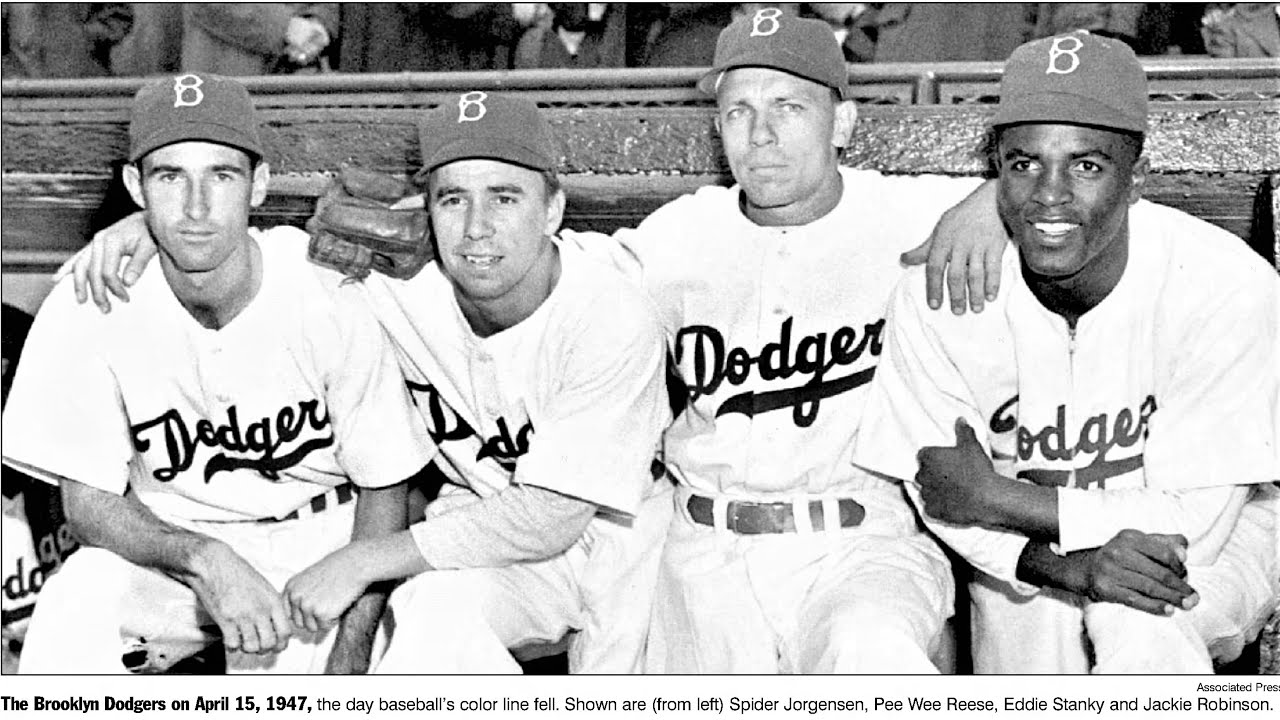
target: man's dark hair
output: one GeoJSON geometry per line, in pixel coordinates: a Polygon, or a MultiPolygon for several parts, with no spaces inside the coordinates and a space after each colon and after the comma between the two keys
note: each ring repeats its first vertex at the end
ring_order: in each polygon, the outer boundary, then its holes
{"type": "Polygon", "coordinates": [[[557,173],[552,170],[544,170],[539,172],[543,179],[546,196],[548,202],[558,192],[562,190],[562,183],[557,173]]]}
{"type": "MultiPolygon", "coordinates": [[[[999,173],[1000,161],[998,150],[1002,128],[988,127],[980,140],[976,151],[977,155],[985,161],[986,166],[985,178],[996,178],[999,173]]],[[[1121,135],[1125,142],[1132,150],[1135,161],[1142,155],[1145,145],[1145,134],[1117,130],[1110,128],[1101,128],[1121,135]]]]}
{"type": "MultiPolygon", "coordinates": [[[[542,177],[546,199],[549,203],[556,193],[562,190],[562,183],[557,173],[553,170],[534,170],[542,177]]],[[[424,192],[426,192],[430,177],[430,173],[426,176],[413,184],[424,192]]],[[[428,208],[431,202],[428,197],[427,202],[428,208]]]]}
{"type": "MultiPolygon", "coordinates": [[[[263,160],[263,158],[253,153],[240,148],[233,148],[242,151],[249,160],[249,174],[251,178],[258,166],[263,160]]],[[[142,157],[133,163],[138,172],[140,177],[145,177],[143,165],[144,161],[151,153],[142,157]]]]}

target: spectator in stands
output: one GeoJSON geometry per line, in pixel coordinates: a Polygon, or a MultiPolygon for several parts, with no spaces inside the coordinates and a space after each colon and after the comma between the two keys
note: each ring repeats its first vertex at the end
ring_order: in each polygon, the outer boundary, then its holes
{"type": "Polygon", "coordinates": [[[133,11],[128,3],[5,3],[0,11],[3,15],[4,54],[3,77],[54,78],[98,77],[111,75],[109,53],[111,48],[128,34],[133,22],[133,11]]]}
{"type": "Polygon", "coordinates": [[[636,59],[640,65],[650,67],[706,67],[711,65],[719,32],[729,25],[734,16],[734,3],[664,3],[652,9],[643,50],[636,59]]]}
{"type": "Polygon", "coordinates": [[[523,32],[537,22],[537,3],[342,3],[338,69],[344,72],[449,71],[507,69],[512,67],[513,49],[523,32]]]}
{"type": "Polygon", "coordinates": [[[547,3],[547,10],[524,34],[517,45],[514,63],[516,68],[599,68],[624,67],[626,63],[627,12],[624,3],[547,3]]]}
{"type": "Polygon", "coordinates": [[[1034,25],[1031,38],[1045,38],[1077,30],[1087,30],[1094,34],[1120,39],[1137,51],[1140,18],[1144,12],[1145,4],[1140,3],[1036,3],[1034,9],[1034,25]]]}
{"type": "Polygon", "coordinates": [[[872,8],[870,3],[805,3],[802,14],[824,20],[831,26],[836,37],[840,43],[847,61],[855,61],[860,57],[867,55],[870,47],[863,33],[854,33],[853,29],[858,19],[872,8]]]}
{"type": "Polygon", "coordinates": [[[111,51],[111,67],[114,75],[139,77],[163,74],[175,74],[181,72],[181,56],[183,32],[183,7],[176,3],[132,3],[134,14],[133,29],[111,51]]]}
{"type": "Polygon", "coordinates": [[[1232,58],[1239,57],[1280,57],[1280,3],[1209,3],[1202,21],[1202,32],[1207,52],[1214,57],[1232,58]]]}
{"type": "Polygon", "coordinates": [[[201,72],[232,76],[257,75],[294,72],[316,63],[338,32],[338,7],[336,3],[194,3],[183,6],[182,71],[201,72]]]}
{"type": "Polygon", "coordinates": [[[1027,19],[1032,3],[887,3],[858,17],[845,48],[858,50],[852,60],[864,62],[929,62],[1003,60],[1013,49],[1026,40],[1029,30],[1027,19]]]}

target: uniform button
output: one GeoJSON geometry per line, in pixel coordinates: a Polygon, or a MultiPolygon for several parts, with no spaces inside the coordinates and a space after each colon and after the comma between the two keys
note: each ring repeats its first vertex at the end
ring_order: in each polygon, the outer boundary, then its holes
{"type": "Polygon", "coordinates": [[[231,399],[229,395],[225,393],[216,393],[216,398],[219,402],[228,403],[231,399]]]}
{"type": "Polygon", "coordinates": [[[777,316],[783,316],[786,314],[786,310],[783,307],[779,306],[773,309],[773,314],[777,316]]]}

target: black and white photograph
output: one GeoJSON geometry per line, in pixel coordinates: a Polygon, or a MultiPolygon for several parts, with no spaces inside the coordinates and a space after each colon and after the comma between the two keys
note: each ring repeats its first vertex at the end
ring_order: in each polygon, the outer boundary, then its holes
{"type": "Polygon", "coordinates": [[[980,718],[1002,713],[1275,717],[1279,704],[1280,586],[1280,3],[3,3],[0,120],[3,382],[3,675],[5,713],[447,713],[513,716],[937,714],[980,718]],[[390,675],[384,681],[306,680],[315,675],[390,675]]]}

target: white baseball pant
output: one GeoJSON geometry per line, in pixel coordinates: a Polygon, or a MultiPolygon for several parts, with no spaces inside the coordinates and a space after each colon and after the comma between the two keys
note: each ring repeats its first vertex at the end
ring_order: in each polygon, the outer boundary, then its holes
{"type": "Polygon", "coordinates": [[[1243,510],[1237,524],[1212,566],[1188,566],[1188,582],[1200,595],[1199,603],[1189,611],[1177,610],[1172,617],[1157,616],[1114,603],[1092,603],[1072,594],[1046,589],[1034,596],[1020,597],[1006,590],[1002,582],[982,575],[972,584],[974,670],[978,673],[1059,674],[1077,673],[1114,674],[1212,674],[1214,660],[1229,661],[1239,656],[1244,645],[1254,639],[1274,607],[1280,584],[1280,566],[1277,561],[1275,492],[1268,490],[1265,496],[1250,501],[1243,510]]]}
{"type": "MultiPolygon", "coordinates": [[[[132,564],[110,551],[82,546],[44,586],[29,627],[18,669],[25,674],[110,674],[130,672],[161,672],[220,638],[218,628],[187,586],[157,571],[132,564]]],[[[349,541],[354,519],[354,501],[297,519],[277,522],[184,522],[186,527],[226,543],[280,590],[291,577],[349,541]]],[[[323,673],[335,631],[315,634],[296,630],[286,649],[279,653],[256,655],[238,652],[227,654],[227,673],[323,673]]]]}
{"type": "Polygon", "coordinates": [[[391,674],[513,674],[521,671],[511,652],[532,646],[556,643],[569,633],[569,669],[571,673],[635,673],[643,669],[646,640],[663,541],[672,513],[671,488],[660,481],[635,518],[595,518],[582,539],[561,555],[542,561],[495,568],[429,571],[409,580],[392,594],[390,601],[392,631],[389,644],[373,672],[391,674]]]}
{"type": "Polygon", "coordinates": [[[884,481],[883,486],[851,495],[868,511],[864,522],[855,528],[748,536],[693,522],[685,508],[689,492],[682,487],[664,553],[650,639],[648,671],[674,673],[938,673],[930,656],[939,650],[942,626],[954,608],[954,581],[948,560],[934,541],[920,531],[899,486],[884,481]]]}

